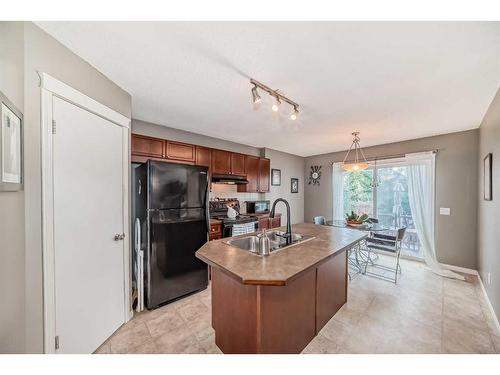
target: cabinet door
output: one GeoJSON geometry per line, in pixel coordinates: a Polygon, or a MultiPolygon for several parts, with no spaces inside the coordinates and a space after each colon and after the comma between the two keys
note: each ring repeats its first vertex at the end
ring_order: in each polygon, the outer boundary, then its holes
{"type": "Polygon", "coordinates": [[[317,314],[316,325],[317,323],[316,332],[319,332],[321,329],[347,301],[347,252],[343,251],[317,267],[317,304],[316,308],[317,314]]]}
{"type": "Polygon", "coordinates": [[[245,155],[241,154],[233,153],[231,153],[231,174],[238,175],[245,175],[245,155]]]}
{"type": "Polygon", "coordinates": [[[270,228],[277,228],[281,226],[281,216],[278,216],[276,217],[268,219],[270,220],[270,228]]]}
{"type": "Polygon", "coordinates": [[[215,174],[231,174],[231,153],[227,151],[219,150],[212,150],[212,172],[215,174]]]}
{"type": "Polygon", "coordinates": [[[164,141],[160,139],[138,135],[136,134],[132,134],[131,141],[131,152],[133,155],[148,156],[160,158],[164,157],[164,141]]]}
{"type": "Polygon", "coordinates": [[[243,186],[246,192],[259,192],[259,157],[247,156],[246,155],[245,166],[248,183],[247,185],[239,185],[243,186]]]}
{"type": "Polygon", "coordinates": [[[193,162],[195,161],[195,146],[193,145],[175,142],[167,141],[166,144],[166,157],[169,159],[182,161],[193,162]]]}
{"type": "Polygon", "coordinates": [[[268,217],[262,217],[258,219],[258,230],[261,230],[266,229],[266,230],[270,228],[269,222],[270,222],[268,217]]]}
{"type": "Polygon", "coordinates": [[[261,158],[259,161],[259,192],[269,192],[270,190],[270,161],[269,159],[261,158]]]}
{"type": "Polygon", "coordinates": [[[211,149],[203,147],[196,146],[196,165],[202,166],[211,167],[211,161],[212,157],[211,156],[211,149]]]}

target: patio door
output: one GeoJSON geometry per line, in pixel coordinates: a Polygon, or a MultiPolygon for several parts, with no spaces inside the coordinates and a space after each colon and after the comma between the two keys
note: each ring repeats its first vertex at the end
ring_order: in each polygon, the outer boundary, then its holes
{"type": "Polygon", "coordinates": [[[390,159],[371,163],[368,169],[358,172],[343,172],[342,184],[343,202],[343,214],[353,211],[358,214],[365,213],[374,218],[378,219],[380,224],[392,230],[405,226],[407,230],[402,245],[402,255],[418,258],[423,258],[421,245],[415,227],[409,202],[408,183],[408,167],[404,159],[390,159]]]}

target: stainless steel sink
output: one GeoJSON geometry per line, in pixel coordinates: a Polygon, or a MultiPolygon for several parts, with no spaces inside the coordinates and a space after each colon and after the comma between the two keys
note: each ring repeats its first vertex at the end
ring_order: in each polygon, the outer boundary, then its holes
{"type": "MultiPolygon", "coordinates": [[[[292,233],[291,241],[286,239],[284,231],[267,231],[266,234],[270,241],[270,252],[286,248],[311,239],[315,237],[312,236],[304,235],[297,233],[292,233]]],[[[243,237],[239,237],[231,240],[225,241],[227,244],[252,253],[259,255],[259,237],[261,234],[257,235],[251,235],[243,237]]]]}

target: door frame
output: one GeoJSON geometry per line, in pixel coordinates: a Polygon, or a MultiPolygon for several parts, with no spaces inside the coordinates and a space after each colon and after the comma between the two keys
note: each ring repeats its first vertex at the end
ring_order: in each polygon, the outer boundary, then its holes
{"type": "Polygon", "coordinates": [[[56,330],[55,301],[55,259],[54,236],[54,207],[53,194],[54,190],[53,151],[53,98],[57,97],[122,127],[123,139],[123,205],[123,225],[125,236],[123,243],[124,269],[124,323],[132,318],[131,291],[130,232],[130,198],[129,194],[130,152],[130,119],[124,116],[49,75],[38,71],[40,78],[41,100],[41,166],[42,188],[42,256],[43,278],[43,313],[44,353],[56,353],[55,344],[56,330]]]}

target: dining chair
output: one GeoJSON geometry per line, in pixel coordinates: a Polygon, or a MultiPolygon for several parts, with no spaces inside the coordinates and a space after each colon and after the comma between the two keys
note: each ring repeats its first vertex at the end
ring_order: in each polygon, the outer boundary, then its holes
{"type": "Polygon", "coordinates": [[[326,218],[323,216],[316,216],[312,218],[314,219],[313,220],[314,224],[321,225],[326,225],[326,218]]]}
{"type": "Polygon", "coordinates": [[[378,234],[374,237],[370,237],[366,238],[367,259],[364,265],[364,274],[391,281],[397,283],[398,272],[401,275],[400,257],[402,241],[407,227],[397,228],[396,235],[378,234]],[[370,257],[371,253],[387,253],[395,255],[396,259],[396,264],[395,268],[383,265],[376,262],[370,257]],[[386,271],[394,272],[394,278],[389,277],[379,273],[368,271],[368,266],[386,271]]]}

